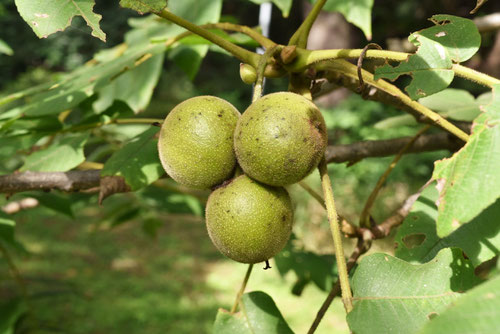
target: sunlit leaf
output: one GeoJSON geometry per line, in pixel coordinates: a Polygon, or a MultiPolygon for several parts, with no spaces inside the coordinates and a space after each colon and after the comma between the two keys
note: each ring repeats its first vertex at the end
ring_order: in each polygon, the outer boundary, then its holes
{"type": "Polygon", "coordinates": [[[241,334],[266,333],[271,334],[288,334],[293,333],[281,314],[271,297],[265,293],[260,291],[243,294],[240,304],[240,313],[232,314],[222,309],[219,309],[214,325],[213,333],[222,334],[232,334],[236,333],[241,334]]]}
{"type": "Polygon", "coordinates": [[[80,164],[85,160],[83,149],[89,135],[89,133],[82,134],[68,135],[57,140],[45,149],[37,151],[26,157],[24,165],[20,169],[20,171],[41,171],[45,172],[60,171],[67,171],[74,168],[80,164]]]}
{"type": "Polygon", "coordinates": [[[419,47],[416,54],[408,56],[407,60],[402,62],[396,66],[386,64],[375,69],[375,79],[385,78],[391,80],[395,80],[402,75],[408,75],[412,76],[412,81],[405,89],[411,98],[415,100],[443,90],[450,84],[454,76],[452,68],[452,62],[446,49],[440,44],[424,36],[416,33],[409,37],[413,43],[419,47]]]}
{"type": "Polygon", "coordinates": [[[433,178],[437,180],[440,187],[439,205],[437,223],[437,230],[438,236],[443,237],[449,234],[474,218],[482,211],[496,201],[500,196],[500,174],[497,169],[500,164],[500,85],[494,85],[492,102],[484,107],[485,112],[478,117],[474,122],[472,135],[466,145],[450,158],[436,162],[433,178]]]}
{"type": "Polygon", "coordinates": [[[153,91],[157,84],[162,70],[164,56],[164,52],[153,56],[146,54],[147,59],[141,64],[126,72],[100,90],[98,100],[93,103],[93,106],[97,112],[104,110],[112,105],[114,100],[118,100],[126,102],[134,112],[138,113],[145,110],[151,99],[153,91]]]}
{"type": "Polygon", "coordinates": [[[371,23],[372,19],[371,17],[373,5],[373,0],[353,0],[349,1],[341,0],[328,0],[323,8],[323,9],[329,11],[334,11],[339,12],[345,17],[347,21],[353,24],[361,29],[368,40],[370,40],[372,36],[372,25],[371,23]]]}
{"type": "Polygon", "coordinates": [[[467,292],[466,294],[441,314],[433,318],[430,322],[425,325],[423,329],[419,334],[465,333],[496,333],[500,327],[500,275],[467,292]]]}
{"type": "Polygon", "coordinates": [[[74,16],[81,16],[92,30],[92,35],[104,41],[106,40],[106,34],[100,29],[99,22],[101,19],[101,15],[93,13],[93,9],[95,4],[95,0],[75,0],[71,1],[63,0],[15,0],[19,13],[32,29],[38,37],[43,38],[58,31],[64,31],[71,23],[74,16]]]}
{"type": "Polygon", "coordinates": [[[158,156],[156,135],[159,130],[159,127],[152,127],[147,130],[127,143],[119,150],[112,155],[106,162],[101,173],[102,176],[120,176],[124,178],[127,185],[134,191],[146,186],[157,180],[164,172],[158,156]]]}
{"type": "Polygon", "coordinates": [[[427,263],[418,265],[413,265],[386,254],[378,253],[363,258],[355,272],[352,281],[352,286],[354,294],[354,310],[348,314],[347,319],[351,330],[357,334],[380,334],[403,333],[408,334],[417,333],[432,317],[445,311],[448,306],[459,298],[462,292],[472,288],[476,282],[472,266],[463,257],[459,249],[445,249],[440,251],[434,259],[427,263]]]}
{"type": "Polygon", "coordinates": [[[0,39],[0,54],[5,54],[10,56],[14,53],[11,47],[4,41],[0,39]]]}
{"type": "Polygon", "coordinates": [[[471,58],[477,51],[481,43],[481,37],[475,24],[472,20],[467,19],[451,15],[433,15],[430,20],[435,24],[435,26],[421,30],[412,35],[421,35],[440,44],[446,48],[451,59],[455,62],[462,62],[471,58]]]}

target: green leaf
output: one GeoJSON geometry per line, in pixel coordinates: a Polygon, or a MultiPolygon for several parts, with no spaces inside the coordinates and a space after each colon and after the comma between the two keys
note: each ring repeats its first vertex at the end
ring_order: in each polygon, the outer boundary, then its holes
{"type": "Polygon", "coordinates": [[[444,90],[427,97],[419,99],[419,103],[429,108],[443,116],[449,119],[464,121],[473,121],[480,113],[480,106],[491,99],[491,94],[483,94],[476,100],[472,94],[465,90],[450,88],[444,90]]]}
{"type": "Polygon", "coordinates": [[[362,259],[354,274],[352,281],[352,286],[354,294],[354,309],[346,316],[350,329],[357,334],[382,334],[401,333],[410,334],[418,332],[435,314],[440,314],[461,295],[459,292],[465,291],[472,287],[476,282],[472,266],[463,257],[459,249],[445,249],[440,251],[434,259],[428,263],[419,265],[413,265],[388,255],[380,253],[370,255],[362,259]]]}
{"type": "Polygon", "coordinates": [[[190,45],[192,46],[181,45],[170,51],[168,55],[169,60],[174,61],[176,65],[184,71],[191,81],[196,75],[197,74],[203,59],[208,51],[209,47],[208,45],[190,45]]]}
{"type": "Polygon", "coordinates": [[[25,302],[21,298],[17,298],[8,301],[4,303],[0,304],[0,334],[15,334],[15,326],[18,320],[24,315],[28,312],[28,308],[25,302]]]}
{"type": "Polygon", "coordinates": [[[286,334],[293,333],[281,314],[271,297],[265,293],[260,291],[243,294],[240,304],[241,311],[235,314],[232,314],[220,308],[214,324],[213,333],[222,334],[235,334],[233,333],[244,334],[262,333],[271,334],[286,334]]]}
{"type": "Polygon", "coordinates": [[[14,53],[11,47],[4,41],[0,39],[0,53],[5,54],[10,56],[14,53]]]}
{"type": "MultiPolygon", "coordinates": [[[[431,109],[446,118],[461,121],[472,121],[481,113],[480,106],[491,102],[491,93],[489,92],[482,94],[476,98],[466,90],[447,88],[430,96],[419,99],[419,103],[431,109]]],[[[383,129],[394,128],[400,126],[416,125],[417,123],[414,117],[410,115],[401,115],[390,117],[376,123],[374,127],[378,129],[383,129]]]]}
{"type": "Polygon", "coordinates": [[[104,41],[106,40],[106,34],[100,29],[99,22],[101,19],[101,15],[93,13],[93,8],[95,4],[94,0],[74,0],[70,1],[64,0],[15,0],[16,5],[19,12],[22,17],[34,31],[39,38],[45,38],[56,32],[65,30],[71,23],[74,16],[81,16],[92,30],[92,36],[96,37],[104,41]]]}
{"type": "MultiPolygon", "coordinates": [[[[178,192],[171,191],[158,187],[148,187],[135,194],[142,200],[145,201],[147,207],[153,207],[164,212],[175,213],[193,214],[199,216],[203,216],[204,211],[204,207],[197,198],[191,195],[178,193],[178,192]]],[[[173,180],[165,180],[165,187],[168,188],[170,183],[174,184],[173,180]]]]}
{"type": "Polygon", "coordinates": [[[127,143],[119,150],[112,155],[105,163],[100,176],[122,176],[133,192],[150,184],[160,178],[164,173],[158,156],[156,135],[159,130],[159,127],[152,127],[147,130],[127,143]]]}
{"type": "MultiPolygon", "coordinates": [[[[330,255],[320,255],[300,249],[296,249],[293,244],[293,236],[291,242],[288,242],[286,247],[274,257],[275,262],[281,276],[285,276],[290,270],[294,271],[297,277],[297,280],[303,283],[313,282],[318,288],[324,291],[329,291],[337,278],[337,270],[334,256],[330,255]]],[[[300,295],[301,290],[297,291],[294,294],[300,295]]]]}
{"type": "Polygon", "coordinates": [[[125,8],[129,8],[134,10],[142,14],[150,12],[159,12],[167,6],[167,0],[120,0],[120,5],[125,8]]]}
{"type": "Polygon", "coordinates": [[[449,234],[464,224],[470,221],[486,208],[495,202],[500,196],[500,174],[497,169],[500,164],[500,85],[495,85],[493,89],[493,98],[492,103],[484,107],[485,112],[476,119],[473,125],[473,132],[467,144],[450,158],[436,162],[433,176],[438,182],[440,188],[439,205],[437,223],[437,235],[443,237],[449,234]]]}
{"type": "Polygon", "coordinates": [[[10,244],[14,243],[14,233],[15,221],[12,219],[6,214],[1,211],[0,212],[0,242],[4,242],[5,243],[10,244]]]}
{"type": "Polygon", "coordinates": [[[418,34],[436,42],[440,44],[446,48],[451,59],[455,62],[462,62],[471,58],[479,49],[481,42],[481,37],[475,23],[471,20],[451,15],[433,15],[430,20],[436,25],[413,34],[418,34]]]}
{"type": "Polygon", "coordinates": [[[165,51],[164,45],[153,45],[148,44],[130,48],[121,52],[119,57],[105,62],[101,62],[93,66],[85,66],[80,68],[65,76],[62,80],[51,85],[41,85],[39,90],[30,90],[29,99],[29,103],[19,107],[16,107],[6,112],[14,119],[16,115],[37,116],[55,114],[59,113],[77,106],[83,101],[114,81],[121,75],[137,66],[136,60],[149,55],[153,56],[165,51]]]}
{"type": "Polygon", "coordinates": [[[72,207],[72,202],[69,198],[57,195],[53,193],[31,193],[26,197],[32,197],[37,199],[40,204],[54,211],[65,215],[71,218],[74,218],[72,207]]]}
{"type": "Polygon", "coordinates": [[[418,46],[418,50],[415,54],[408,56],[407,60],[394,67],[388,63],[375,69],[375,79],[385,78],[393,81],[402,75],[409,75],[413,77],[412,81],[405,89],[411,98],[415,100],[438,92],[446,88],[451,82],[454,76],[452,68],[452,62],[445,47],[438,43],[418,33],[414,33],[409,38],[412,43],[418,46]]]}
{"type": "Polygon", "coordinates": [[[277,7],[281,10],[283,17],[288,17],[292,6],[293,0],[249,0],[252,2],[260,5],[261,4],[268,2],[272,2],[277,7]]]}
{"type": "Polygon", "coordinates": [[[427,323],[419,334],[465,333],[497,333],[500,326],[500,275],[490,280],[473,289],[468,292],[445,311],[427,323]]]}
{"type": "Polygon", "coordinates": [[[20,169],[20,171],[38,171],[47,172],[60,171],[62,172],[70,170],[74,168],[85,161],[83,149],[89,135],[88,133],[84,134],[68,135],[58,140],[45,149],[37,151],[26,157],[24,165],[20,169]]]}
{"type": "Polygon", "coordinates": [[[497,220],[500,215],[500,200],[498,200],[470,222],[462,226],[452,233],[444,238],[439,238],[436,232],[437,207],[435,203],[439,195],[434,183],[427,187],[413,206],[410,213],[399,228],[395,237],[396,247],[395,256],[409,262],[423,263],[432,259],[441,249],[449,247],[459,247],[475,267],[492,258],[500,253],[500,225],[497,220]]]}
{"type": "MultiPolygon", "coordinates": [[[[212,23],[219,21],[222,8],[222,0],[215,0],[204,2],[194,1],[175,1],[171,3],[169,7],[172,12],[177,14],[190,21],[197,24],[212,23]],[[194,5],[197,9],[195,12],[192,9],[194,5]]],[[[188,76],[192,81],[197,74],[202,61],[208,51],[209,47],[208,45],[193,45],[189,46],[185,45],[180,45],[169,52],[168,58],[174,61],[188,76]]]]}
{"type": "Polygon", "coordinates": [[[372,36],[371,15],[372,10],[373,6],[373,0],[353,0],[349,1],[341,0],[328,0],[323,8],[323,9],[329,11],[334,11],[339,12],[345,17],[347,21],[353,24],[362,30],[368,40],[371,40],[372,36]]]}
{"type": "Polygon", "coordinates": [[[126,102],[134,112],[138,113],[145,110],[151,99],[153,91],[157,84],[161,73],[164,57],[164,53],[160,53],[148,59],[141,64],[126,72],[99,91],[99,98],[93,104],[94,109],[98,112],[105,110],[112,105],[115,100],[120,100],[126,102]]]}

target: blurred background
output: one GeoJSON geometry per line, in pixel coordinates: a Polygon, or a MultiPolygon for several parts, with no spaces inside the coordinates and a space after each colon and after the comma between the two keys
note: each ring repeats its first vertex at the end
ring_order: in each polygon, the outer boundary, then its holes
{"type": "MultiPolygon", "coordinates": [[[[36,209],[16,212],[16,236],[25,249],[12,253],[12,259],[0,258],[0,314],[12,314],[11,320],[20,322],[19,333],[209,333],[218,308],[230,308],[247,267],[226,259],[213,246],[206,232],[203,215],[207,192],[184,189],[167,180],[160,187],[152,186],[138,192],[114,195],[99,206],[95,194],[25,193],[0,198],[0,206],[6,211],[8,203],[33,198],[44,204],[36,209]],[[16,264],[23,279],[12,279],[7,260],[16,264]],[[19,296],[29,296],[28,303],[21,303],[19,296]],[[19,319],[16,314],[26,314],[19,319]]],[[[107,44],[91,37],[87,26],[81,18],[75,18],[67,31],[39,40],[18,14],[13,0],[0,0],[0,38],[12,47],[14,56],[0,55],[0,96],[58,78],[59,74],[75,69],[91,59],[96,52],[120,44],[129,28],[128,20],[139,15],[117,6],[117,1],[98,1],[94,10],[104,16],[100,26],[107,34],[107,44]]],[[[141,117],[164,118],[171,108],[187,98],[198,95],[216,95],[229,101],[242,111],[249,105],[253,89],[240,81],[238,60],[217,52],[208,52],[195,79],[191,79],[174,62],[167,60],[150,104],[141,117]]],[[[315,282],[314,275],[325,273],[315,264],[301,272],[285,269],[272,261],[273,270],[264,271],[257,264],[246,290],[262,290],[271,295],[293,330],[300,334],[306,332],[328,291],[328,283],[315,282]],[[300,285],[305,274],[314,284],[300,285]]],[[[328,126],[330,144],[346,144],[359,141],[409,136],[417,131],[413,124],[387,129],[373,126],[382,120],[402,113],[394,108],[366,101],[342,88],[318,100],[328,126]]],[[[430,26],[427,19],[435,14],[450,14],[467,17],[475,2],[467,0],[375,0],[373,12],[373,41],[385,48],[402,51],[412,50],[406,39],[409,33],[430,26]]],[[[295,238],[281,256],[298,255],[299,261],[307,261],[313,252],[329,266],[333,247],[324,209],[301,188],[295,185],[288,188],[296,207],[295,238]]],[[[329,172],[332,178],[339,213],[351,222],[356,223],[367,196],[393,158],[365,159],[349,167],[345,164],[329,165],[329,172]]],[[[446,151],[405,156],[391,175],[376,203],[373,213],[375,221],[382,221],[431,176],[434,161],[451,155],[446,151]]],[[[309,44],[310,48],[362,48],[367,42],[362,32],[337,13],[323,13],[314,27],[309,44]]],[[[310,2],[295,0],[289,18],[283,18],[279,10],[273,8],[270,37],[277,42],[285,44],[310,8],[310,2]]],[[[495,76],[500,74],[500,34],[485,31],[481,50],[467,65],[495,76]]],[[[225,0],[223,8],[223,20],[254,26],[258,24],[259,6],[247,1],[225,0]]],[[[343,308],[338,299],[329,310],[317,333],[348,333],[343,308]]],[[[135,125],[115,127],[106,130],[125,141],[143,131],[144,127],[135,125]]],[[[266,92],[287,90],[286,79],[267,80],[266,92]]],[[[455,79],[453,86],[467,89],[477,95],[483,93],[483,88],[455,79]]],[[[374,245],[373,251],[392,252],[394,242],[389,238],[374,245]]],[[[476,16],[500,11],[499,1],[489,1],[476,16]]],[[[314,173],[305,180],[314,190],[321,191],[318,174],[314,173]]],[[[12,167],[0,162],[0,173],[5,173],[12,167]]],[[[92,151],[91,145],[88,154],[105,156],[110,153],[92,151]]],[[[345,246],[348,252],[354,246],[348,239],[345,246]]],[[[0,333],[5,333],[0,322],[0,333]]]]}

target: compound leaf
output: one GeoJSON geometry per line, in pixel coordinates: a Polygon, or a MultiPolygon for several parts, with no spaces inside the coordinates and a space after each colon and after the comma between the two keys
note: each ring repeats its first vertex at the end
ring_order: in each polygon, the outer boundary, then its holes
{"type": "Polygon", "coordinates": [[[81,16],[92,30],[92,36],[96,37],[104,41],[106,40],[106,34],[100,29],[99,22],[101,19],[101,15],[94,13],[93,8],[95,4],[95,0],[74,0],[70,1],[64,0],[15,0],[16,5],[19,12],[22,17],[33,30],[38,37],[45,38],[56,32],[65,30],[71,23],[74,16],[81,16]]]}

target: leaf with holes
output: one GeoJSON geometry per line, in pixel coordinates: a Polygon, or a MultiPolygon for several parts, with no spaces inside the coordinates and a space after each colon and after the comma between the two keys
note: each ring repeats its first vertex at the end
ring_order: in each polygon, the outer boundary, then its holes
{"type": "Polygon", "coordinates": [[[425,29],[424,29],[412,35],[418,34],[436,42],[440,44],[447,49],[448,53],[453,61],[458,63],[470,59],[478,50],[481,43],[481,37],[475,23],[471,20],[451,15],[433,15],[430,20],[435,26],[425,29]]]}
{"type": "Polygon", "coordinates": [[[431,260],[441,249],[449,247],[459,247],[475,267],[492,258],[500,253],[500,225],[497,220],[500,215],[500,200],[498,200],[470,222],[464,225],[443,239],[437,236],[436,229],[437,209],[436,202],[439,196],[434,183],[427,187],[413,206],[409,215],[398,229],[395,237],[396,247],[395,255],[403,260],[414,263],[424,263],[431,260]]]}
{"type": "Polygon", "coordinates": [[[446,49],[440,44],[424,36],[415,33],[410,36],[410,41],[419,47],[416,54],[408,56],[407,60],[394,67],[388,63],[375,69],[375,79],[385,78],[393,81],[402,75],[409,75],[413,77],[411,82],[405,89],[411,98],[415,100],[438,92],[446,88],[451,82],[454,76],[452,68],[452,62],[446,49]]]}
{"type": "Polygon", "coordinates": [[[273,334],[294,334],[286,322],[270,296],[263,292],[259,291],[243,294],[240,303],[240,312],[233,314],[220,308],[214,324],[213,333],[222,334],[231,334],[235,333],[244,334],[260,333],[273,334]]]}
{"type": "Polygon", "coordinates": [[[468,292],[445,311],[425,325],[423,329],[419,334],[465,333],[497,333],[500,326],[500,276],[497,276],[473,289],[468,292]]]}
{"type": "Polygon", "coordinates": [[[59,172],[69,171],[85,161],[85,158],[83,149],[90,134],[86,133],[84,134],[68,135],[59,139],[48,147],[42,150],[36,151],[27,157],[24,164],[19,171],[59,172]]]}
{"type": "Polygon", "coordinates": [[[138,12],[142,14],[150,12],[159,12],[167,6],[167,0],[120,0],[120,5],[125,8],[129,8],[138,12]]]}
{"type": "Polygon", "coordinates": [[[95,4],[95,0],[53,0],[49,1],[43,0],[15,0],[16,5],[19,12],[22,17],[34,31],[38,37],[45,38],[56,32],[65,30],[71,23],[74,16],[81,16],[92,30],[92,36],[96,37],[104,41],[106,40],[106,34],[100,29],[99,22],[101,19],[101,15],[94,13],[93,8],[95,4]]]}
{"type": "Polygon", "coordinates": [[[160,128],[152,127],[147,130],[127,143],[119,150],[112,155],[105,163],[100,176],[118,176],[123,177],[127,185],[134,191],[144,187],[159,179],[164,172],[159,160],[157,148],[157,140],[155,137],[160,128]]]}
{"type": "Polygon", "coordinates": [[[433,317],[443,312],[449,305],[460,297],[462,292],[471,288],[477,283],[472,267],[468,261],[464,259],[459,249],[445,249],[440,251],[432,261],[419,265],[413,265],[394,257],[380,253],[369,255],[362,260],[355,272],[352,281],[352,286],[354,294],[354,310],[348,314],[347,319],[351,330],[358,334],[381,334],[402,333],[409,334],[416,333],[433,317]]]}
{"type": "Polygon", "coordinates": [[[472,134],[467,144],[450,158],[436,162],[433,176],[438,182],[440,191],[437,222],[437,234],[441,237],[446,236],[479,215],[483,210],[494,203],[500,196],[500,174],[497,169],[500,164],[500,85],[495,85],[493,89],[493,97],[492,102],[484,107],[485,112],[474,121],[472,134]]]}

